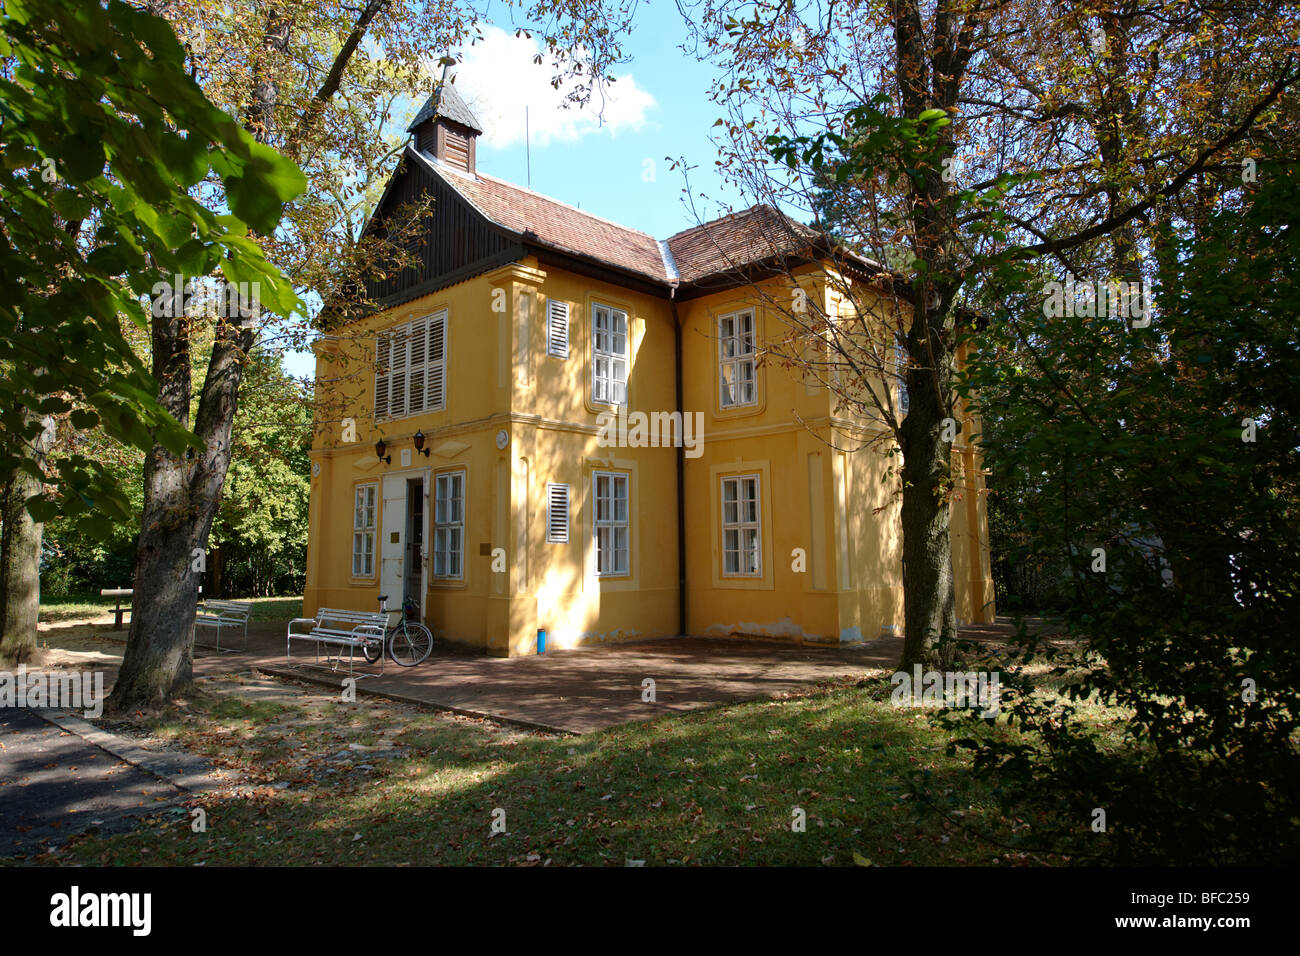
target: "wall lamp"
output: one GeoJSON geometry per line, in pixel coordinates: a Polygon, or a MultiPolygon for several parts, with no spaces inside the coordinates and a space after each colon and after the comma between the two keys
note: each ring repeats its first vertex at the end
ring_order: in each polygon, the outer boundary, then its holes
{"type": "Polygon", "coordinates": [[[375,451],[378,458],[387,464],[391,464],[391,455],[386,455],[386,442],[381,438],[375,443],[375,451]]]}
{"type": "Polygon", "coordinates": [[[425,441],[425,437],[422,432],[418,430],[414,436],[414,447],[417,453],[427,457],[431,454],[429,449],[424,448],[425,441]]]}

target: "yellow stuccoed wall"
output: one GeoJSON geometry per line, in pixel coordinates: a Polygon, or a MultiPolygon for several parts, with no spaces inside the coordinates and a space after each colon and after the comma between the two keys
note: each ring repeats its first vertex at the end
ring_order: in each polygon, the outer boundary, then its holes
{"type": "MultiPolygon", "coordinates": [[[[465,574],[461,582],[429,581],[425,619],[445,637],[500,656],[535,653],[537,628],[548,631],[548,649],[667,635],[678,632],[676,449],[599,446],[597,407],[590,403],[591,314],[596,301],[628,312],[631,356],[627,412],[674,410],[674,320],[671,303],[527,259],[385,312],[318,348],[318,432],[314,450],[305,615],[323,606],[374,609],[379,579],[351,577],[352,502],[355,485],[391,474],[466,470],[465,574]],[[448,313],[446,410],[380,424],[373,422],[373,332],[445,309],[448,313]],[[631,473],[630,574],[615,578],[595,576],[590,474],[601,468],[631,473]],[[546,542],[546,485],[552,481],[571,485],[569,542],[546,542]],[[570,351],[565,361],[546,355],[545,302],[550,297],[570,303],[570,351]],[[423,431],[430,454],[400,461],[416,430],[423,431]],[[393,464],[378,462],[373,445],[382,433],[393,464]],[[506,572],[492,571],[492,550],[505,551],[506,572]],[[355,442],[343,442],[343,417],[354,418],[355,442]],[[509,437],[504,450],[496,446],[501,430],[509,437]]],[[[886,459],[870,450],[845,455],[842,437],[831,436],[831,397],[775,365],[759,368],[759,404],[740,410],[718,408],[716,316],[748,305],[757,309],[760,337],[777,335],[779,314],[748,289],[682,302],[684,411],[703,413],[703,454],[685,461],[687,629],[690,634],[776,637],[831,644],[877,636],[902,622],[899,510],[881,476],[886,459]],[[720,549],[720,479],[741,472],[762,477],[763,575],[755,580],[723,578],[720,549]],[[793,549],[804,550],[805,571],[792,569],[793,549]]],[[[972,517],[986,528],[979,489],[953,504],[954,562],[959,618],[991,621],[991,594],[986,542],[966,534],[972,517]]],[[[829,304],[829,295],[811,274],[800,284],[829,304]]],[[[385,529],[380,514],[376,537],[376,570],[385,529]]]]}

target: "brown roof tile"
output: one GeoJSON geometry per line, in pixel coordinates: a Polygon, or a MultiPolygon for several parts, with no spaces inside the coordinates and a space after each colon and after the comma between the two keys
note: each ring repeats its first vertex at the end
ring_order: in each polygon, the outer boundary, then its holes
{"type": "Polygon", "coordinates": [[[542,244],[564,251],[582,255],[667,283],[669,276],[658,242],[650,235],[613,223],[532,191],[483,174],[469,175],[436,163],[429,163],[430,167],[486,217],[497,224],[519,234],[529,234],[542,244]]]}
{"type": "Polygon", "coordinates": [[[680,232],[666,241],[683,283],[693,282],[708,276],[730,272],[741,267],[776,256],[806,252],[820,236],[817,232],[796,222],[768,205],[757,205],[747,209],[680,232]]]}
{"type": "Polygon", "coordinates": [[[769,205],[758,205],[683,231],[662,242],[645,233],[614,223],[528,189],[480,173],[472,174],[451,168],[412,150],[428,169],[440,177],[489,220],[534,242],[565,252],[578,254],[640,275],[666,285],[684,284],[728,272],[779,255],[805,255],[822,236],[816,231],[793,220],[769,205]]]}

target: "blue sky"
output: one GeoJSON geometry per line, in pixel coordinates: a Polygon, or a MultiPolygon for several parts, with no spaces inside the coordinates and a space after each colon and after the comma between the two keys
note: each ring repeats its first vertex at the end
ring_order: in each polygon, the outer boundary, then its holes
{"type": "MultiPolygon", "coordinates": [[[[721,110],[706,96],[715,68],[698,62],[678,48],[686,36],[681,16],[670,0],[638,5],[636,27],[623,47],[632,59],[613,71],[620,79],[611,86],[604,106],[595,100],[583,111],[560,107],[561,96],[550,88],[551,67],[532,65],[531,56],[542,49],[540,41],[514,37],[511,30],[484,25],[487,42],[464,50],[455,85],[487,130],[478,142],[477,165],[481,172],[522,185],[528,184],[523,128],[526,103],[531,133],[531,188],[592,213],[663,239],[696,223],[683,201],[684,180],[681,171],[671,169],[665,157],[684,157],[691,167],[692,192],[706,194],[710,199],[740,204],[713,170],[717,152],[710,139],[721,110]]],[[[302,376],[315,373],[311,353],[290,353],[285,356],[289,373],[302,376]]],[[[702,205],[697,197],[697,213],[706,218],[719,213],[717,205],[702,205]]],[[[425,101],[427,90],[412,97],[411,115],[425,101]]]]}
{"type": "Polygon", "coordinates": [[[530,102],[531,188],[662,239],[695,223],[682,204],[683,175],[670,169],[664,158],[685,156],[697,168],[692,174],[692,185],[714,197],[725,194],[712,166],[717,154],[709,139],[720,110],[706,95],[715,70],[677,49],[686,35],[680,14],[669,0],[638,5],[637,26],[624,47],[633,59],[613,72],[622,78],[610,88],[611,101],[605,104],[603,125],[597,125],[594,106],[580,113],[559,108],[548,84],[550,68],[531,65],[527,55],[540,49],[540,43],[490,31],[487,46],[467,50],[457,77],[457,87],[490,127],[479,143],[478,166],[481,171],[523,185],[526,181],[526,164],[521,132],[524,102],[530,102]]]}

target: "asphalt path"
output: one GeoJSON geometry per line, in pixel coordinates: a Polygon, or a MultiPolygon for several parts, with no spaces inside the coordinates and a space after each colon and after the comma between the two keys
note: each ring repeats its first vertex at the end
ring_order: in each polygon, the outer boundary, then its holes
{"type": "Polygon", "coordinates": [[[0,708],[0,857],[29,855],[62,845],[72,834],[94,828],[101,832],[115,832],[133,827],[140,816],[179,801],[188,795],[182,790],[123,761],[77,735],[66,732],[28,708],[0,708]]]}

